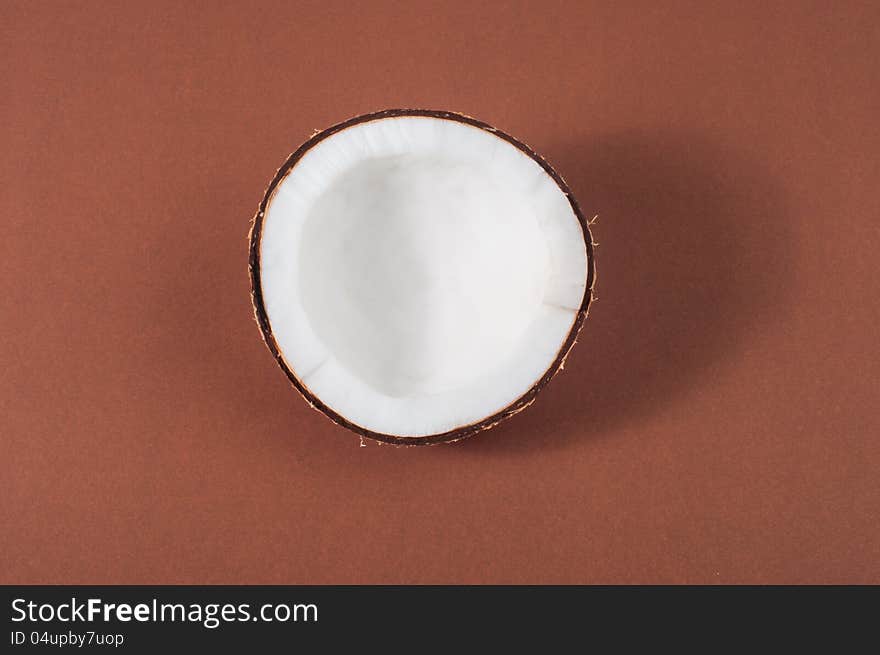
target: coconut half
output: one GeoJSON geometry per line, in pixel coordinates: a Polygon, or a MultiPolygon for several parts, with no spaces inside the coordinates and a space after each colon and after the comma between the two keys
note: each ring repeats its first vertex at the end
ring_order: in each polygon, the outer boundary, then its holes
{"type": "Polygon", "coordinates": [[[397,444],[424,444],[458,440],[492,426],[527,407],[564,362],[589,308],[594,276],[593,251],[589,227],[564,181],[546,162],[524,144],[485,123],[449,111],[389,110],[354,118],[314,135],[288,158],[271,183],[255,217],[249,244],[253,305],[265,341],[285,373],[310,404],[337,423],[365,437],[397,444]]]}

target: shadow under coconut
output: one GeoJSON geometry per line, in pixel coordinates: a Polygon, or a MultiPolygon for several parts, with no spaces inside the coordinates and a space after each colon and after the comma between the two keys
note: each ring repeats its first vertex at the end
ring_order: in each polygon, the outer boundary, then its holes
{"type": "Polygon", "coordinates": [[[474,452],[532,451],[568,445],[609,432],[619,426],[635,424],[675,402],[686,402],[687,391],[712,382],[714,371],[739,353],[748,336],[782,317],[792,268],[791,220],[782,193],[759,163],[686,133],[631,133],[599,135],[580,143],[547,148],[544,155],[568,181],[586,216],[600,215],[592,231],[596,243],[597,280],[595,304],[565,367],[526,411],[499,426],[456,446],[474,452]]]}

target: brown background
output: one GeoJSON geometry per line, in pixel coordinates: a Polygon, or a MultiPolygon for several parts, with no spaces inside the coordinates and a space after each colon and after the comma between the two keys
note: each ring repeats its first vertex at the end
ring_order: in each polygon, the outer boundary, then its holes
{"type": "Polygon", "coordinates": [[[0,393],[0,581],[8,583],[437,583],[454,582],[719,583],[880,582],[878,211],[880,207],[880,11],[878,3],[321,2],[309,3],[1,3],[0,121],[2,191],[0,393]],[[311,132],[356,114],[396,106],[453,109],[487,120],[528,142],[559,168],[597,224],[598,301],[568,364],[531,409],[491,432],[459,445],[419,449],[366,446],[313,411],[292,390],[260,340],[249,303],[246,236],[251,217],[276,166],[311,132]]]}

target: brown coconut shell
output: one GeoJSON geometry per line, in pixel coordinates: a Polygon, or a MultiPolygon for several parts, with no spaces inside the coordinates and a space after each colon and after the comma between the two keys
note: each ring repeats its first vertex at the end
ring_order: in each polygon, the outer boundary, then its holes
{"type": "Polygon", "coordinates": [[[395,445],[428,445],[459,441],[491,428],[528,407],[558,371],[563,368],[565,360],[576,341],[592,302],[595,276],[594,245],[590,227],[571,191],[561,176],[537,153],[519,140],[486,123],[455,112],[421,109],[389,109],[354,117],[314,134],[289,156],[273,178],[260,204],[252,223],[249,238],[249,267],[252,301],[256,319],[266,345],[292,384],[311,406],[339,425],[365,438],[395,445]],[[587,256],[587,281],[585,293],[572,326],[557,355],[542,377],[528,390],[504,409],[476,423],[465,425],[443,433],[420,437],[410,437],[385,434],[369,430],[351,422],[330,408],[301,381],[286,361],[274,337],[262,297],[260,259],[262,228],[265,211],[278,185],[297,164],[307,151],[323,140],[349,127],[370,121],[403,116],[420,116],[460,122],[488,131],[512,144],[539,164],[556,183],[568,199],[581,227],[587,256]]]}

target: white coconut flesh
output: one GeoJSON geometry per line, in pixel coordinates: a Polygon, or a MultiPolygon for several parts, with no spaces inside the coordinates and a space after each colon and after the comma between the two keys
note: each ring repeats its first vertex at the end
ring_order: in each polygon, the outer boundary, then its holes
{"type": "Polygon", "coordinates": [[[312,394],[339,416],[368,431],[400,437],[427,437],[473,425],[505,409],[535,386],[557,359],[574,324],[587,291],[587,256],[583,230],[567,196],[535,159],[494,133],[459,121],[423,116],[398,116],[373,120],[349,126],[312,146],[277,185],[264,211],[260,243],[260,279],[264,306],[272,334],[287,367],[312,394]]]}

